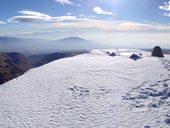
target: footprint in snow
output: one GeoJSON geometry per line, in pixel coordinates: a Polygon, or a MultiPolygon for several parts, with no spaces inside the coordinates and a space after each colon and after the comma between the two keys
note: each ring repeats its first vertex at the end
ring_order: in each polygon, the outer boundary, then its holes
{"type": "Polygon", "coordinates": [[[91,92],[87,89],[82,87],[74,86],[73,87],[69,87],[68,90],[71,91],[72,95],[73,95],[74,99],[82,98],[88,96],[90,93],[91,92]]]}

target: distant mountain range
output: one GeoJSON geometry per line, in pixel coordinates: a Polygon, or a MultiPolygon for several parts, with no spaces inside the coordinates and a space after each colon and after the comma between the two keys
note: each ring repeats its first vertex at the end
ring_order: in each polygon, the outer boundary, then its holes
{"type": "Polygon", "coordinates": [[[59,52],[68,51],[73,51],[88,50],[96,48],[101,48],[103,47],[99,45],[92,41],[87,40],[82,38],[76,37],[70,37],[62,39],[56,40],[47,40],[30,38],[26,38],[8,37],[0,37],[0,51],[3,52],[18,52],[28,54],[30,55],[34,54],[59,52]]]}
{"type": "Polygon", "coordinates": [[[99,48],[99,44],[98,46],[95,42],[87,40],[82,38],[76,37],[68,37],[70,38],[66,38],[54,41],[53,43],[54,43],[56,47],[59,47],[62,51],[62,49],[65,50],[87,50],[97,48],[99,48]]]}
{"type": "Polygon", "coordinates": [[[22,40],[20,38],[14,37],[0,37],[0,44],[9,43],[20,42],[22,40]]]}
{"type": "Polygon", "coordinates": [[[3,52],[18,52],[26,54],[34,54],[39,53],[44,50],[45,51],[44,47],[45,49],[47,46],[48,41],[49,42],[48,40],[44,40],[31,38],[27,38],[11,37],[0,37],[0,51],[3,52]]]}
{"type": "Polygon", "coordinates": [[[37,67],[48,63],[53,61],[59,59],[70,57],[81,54],[87,52],[85,51],[79,51],[81,52],[77,51],[73,51],[75,52],[61,52],[63,53],[58,52],[49,54],[32,55],[28,57],[28,59],[30,63],[33,67],[37,67]]]}

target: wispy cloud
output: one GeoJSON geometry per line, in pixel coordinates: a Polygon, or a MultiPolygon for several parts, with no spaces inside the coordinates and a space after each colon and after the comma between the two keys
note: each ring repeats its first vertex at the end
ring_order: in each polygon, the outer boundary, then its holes
{"type": "MultiPolygon", "coordinates": [[[[67,14],[69,15],[64,16],[54,17],[47,14],[42,13],[34,11],[28,10],[23,10],[21,11],[17,12],[23,15],[19,16],[15,16],[9,19],[8,21],[11,22],[32,22],[26,25],[29,25],[29,27],[36,28],[42,28],[40,29],[47,28],[55,28],[53,27],[62,28],[67,28],[71,29],[73,28],[77,29],[77,28],[81,30],[86,29],[99,29],[106,32],[151,32],[170,32],[170,24],[163,24],[165,25],[160,24],[144,22],[144,23],[129,21],[116,21],[108,20],[98,19],[95,17],[86,16],[84,13],[82,16],[78,16],[78,17],[70,15],[70,13],[67,14]],[[47,22],[45,25],[44,22],[47,22]],[[63,22],[66,21],[68,22],[63,22]]],[[[0,24],[4,23],[6,23],[1,21],[0,24]]]]}
{"type": "Polygon", "coordinates": [[[0,21],[0,24],[6,24],[6,22],[2,21],[0,21]]]}
{"type": "Polygon", "coordinates": [[[97,14],[110,15],[117,15],[115,13],[103,10],[101,7],[96,6],[96,7],[93,8],[93,11],[97,14]]]}
{"type": "Polygon", "coordinates": [[[91,29],[99,29],[108,32],[141,32],[170,32],[170,25],[166,25],[156,24],[157,23],[153,24],[144,23],[129,21],[109,21],[93,19],[88,19],[83,18],[85,19],[77,19],[77,22],[63,23],[58,23],[53,25],[53,27],[64,27],[69,28],[67,27],[74,28],[91,29]]]}
{"type": "Polygon", "coordinates": [[[166,16],[170,17],[170,1],[166,2],[164,2],[162,6],[159,6],[159,9],[166,11],[164,14],[164,16],[166,16]]]}
{"type": "Polygon", "coordinates": [[[63,5],[74,5],[74,3],[69,0],[53,0],[56,2],[63,5]]]}
{"type": "Polygon", "coordinates": [[[32,23],[24,25],[25,29],[30,28],[38,29],[42,30],[45,29],[49,30],[57,28],[57,30],[62,29],[77,30],[81,30],[81,31],[85,30],[92,31],[90,30],[95,30],[111,33],[126,33],[130,32],[135,33],[159,33],[157,32],[164,33],[170,33],[170,24],[163,24],[152,22],[143,22],[125,21],[117,21],[107,20],[92,18],[85,18],[81,17],[83,18],[77,18],[77,19],[65,22],[49,22],[45,24],[43,23],[32,23]]]}
{"type": "Polygon", "coordinates": [[[53,17],[49,15],[42,13],[34,11],[28,10],[24,10],[17,12],[24,15],[19,16],[15,16],[9,19],[8,18],[8,22],[41,22],[56,21],[61,21],[70,20],[74,20],[77,18],[74,16],[65,16],[53,17]]]}

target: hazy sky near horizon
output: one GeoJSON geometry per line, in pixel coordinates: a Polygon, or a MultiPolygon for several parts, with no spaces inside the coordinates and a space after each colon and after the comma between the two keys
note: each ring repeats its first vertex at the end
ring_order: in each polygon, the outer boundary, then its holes
{"type": "Polygon", "coordinates": [[[119,46],[146,47],[150,47],[153,45],[161,45],[164,47],[170,47],[169,41],[170,39],[170,0],[0,0],[0,36],[8,36],[31,37],[38,38],[57,39],[72,36],[77,36],[105,44],[119,46]]]}

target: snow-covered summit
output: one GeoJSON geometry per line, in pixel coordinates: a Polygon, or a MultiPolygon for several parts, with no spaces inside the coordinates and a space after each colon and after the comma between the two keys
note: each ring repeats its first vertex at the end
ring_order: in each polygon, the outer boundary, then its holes
{"type": "Polygon", "coordinates": [[[25,127],[38,128],[117,128],[170,128],[170,61],[169,56],[162,58],[151,57],[149,52],[123,49],[121,50],[92,50],[89,54],[85,54],[69,58],[61,59],[31,70],[19,77],[0,86],[0,127],[5,128],[21,128],[25,127]],[[143,58],[135,61],[128,57],[133,53],[140,54],[141,52],[143,58]],[[112,52],[119,53],[119,55],[114,57],[108,55],[107,52],[112,52]]]}

